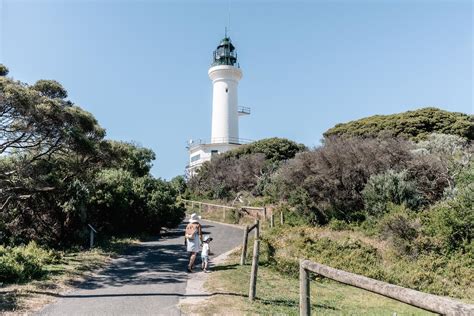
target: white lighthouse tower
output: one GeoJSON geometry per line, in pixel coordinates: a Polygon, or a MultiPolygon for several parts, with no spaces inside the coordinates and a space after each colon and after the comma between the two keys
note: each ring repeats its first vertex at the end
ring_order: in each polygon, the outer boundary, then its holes
{"type": "Polygon", "coordinates": [[[250,108],[239,106],[238,101],[238,84],[242,76],[242,72],[237,61],[237,54],[230,38],[226,35],[217,47],[213,54],[213,61],[208,71],[209,78],[211,79],[213,86],[212,113],[212,123],[211,140],[208,142],[201,140],[191,140],[188,142],[189,162],[187,169],[188,176],[193,176],[204,162],[210,160],[212,156],[232,149],[248,141],[239,138],[239,116],[250,114],[250,108]]]}

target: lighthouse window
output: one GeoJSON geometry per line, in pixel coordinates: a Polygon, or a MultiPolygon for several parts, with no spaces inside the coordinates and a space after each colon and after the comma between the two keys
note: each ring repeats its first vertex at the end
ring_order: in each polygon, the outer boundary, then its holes
{"type": "Polygon", "coordinates": [[[191,157],[191,162],[194,162],[200,159],[200,154],[198,154],[191,157]]]}
{"type": "Polygon", "coordinates": [[[227,87],[225,91],[226,91],[227,94],[228,92],[228,88],[227,87]]]}

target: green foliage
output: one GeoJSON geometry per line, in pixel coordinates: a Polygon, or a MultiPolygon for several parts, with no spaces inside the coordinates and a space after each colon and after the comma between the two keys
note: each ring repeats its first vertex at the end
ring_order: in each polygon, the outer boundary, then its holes
{"type": "Polygon", "coordinates": [[[378,223],[380,234],[383,238],[389,240],[396,251],[400,254],[404,255],[417,256],[418,254],[418,250],[414,241],[420,234],[420,221],[414,217],[406,207],[400,205],[388,204],[388,213],[381,218],[378,223]]]}
{"type": "Polygon", "coordinates": [[[0,65],[0,76],[4,76],[8,75],[9,71],[9,70],[5,65],[1,64],[0,65]]]}
{"type": "MultiPolygon", "coordinates": [[[[303,227],[286,227],[268,231],[263,237],[264,248],[269,264],[280,271],[298,278],[298,258],[304,258],[339,269],[359,274],[379,280],[422,291],[435,294],[461,298],[470,298],[474,293],[473,289],[474,279],[472,272],[474,265],[474,257],[460,252],[456,252],[449,255],[433,253],[422,253],[415,257],[406,257],[398,253],[393,253],[391,247],[387,247],[374,240],[368,242],[366,238],[360,239],[352,232],[333,232],[327,229],[323,229],[303,227]]],[[[398,214],[403,214],[404,211],[399,210],[398,214]]],[[[409,218],[404,215],[400,215],[404,219],[409,218]]]]}
{"type": "Polygon", "coordinates": [[[155,155],[152,150],[130,143],[104,140],[105,132],[92,114],[66,100],[67,92],[58,82],[51,80],[40,80],[31,86],[0,75],[0,244],[25,244],[32,240],[55,247],[67,247],[84,244],[87,240],[87,223],[101,229],[98,234],[159,233],[161,227],[177,226],[185,212],[176,204],[177,192],[170,184],[149,175],[155,155]]]}
{"type": "Polygon", "coordinates": [[[51,98],[58,98],[63,99],[67,98],[67,92],[60,83],[54,80],[38,80],[32,87],[32,89],[37,91],[39,92],[44,96],[51,98]]]}
{"type": "Polygon", "coordinates": [[[184,177],[185,176],[176,176],[170,180],[170,183],[174,190],[180,195],[182,195],[186,193],[187,187],[186,181],[184,177]]]}
{"type": "Polygon", "coordinates": [[[262,195],[266,187],[270,182],[270,176],[278,167],[279,163],[295,156],[297,152],[305,150],[304,146],[286,139],[276,138],[269,138],[244,145],[215,157],[209,162],[205,163],[200,169],[198,174],[192,177],[188,183],[188,187],[191,194],[212,199],[229,199],[234,198],[237,193],[243,191],[249,192],[256,196],[262,195]]]}
{"type": "Polygon", "coordinates": [[[232,157],[239,158],[246,155],[257,154],[264,154],[266,160],[271,162],[275,162],[287,160],[292,158],[299,152],[306,150],[305,146],[284,138],[267,138],[244,145],[241,146],[233,150],[224,153],[224,157],[232,157]]]}
{"type": "Polygon", "coordinates": [[[419,206],[421,201],[414,182],[408,180],[408,174],[406,170],[399,172],[390,169],[380,174],[372,175],[369,179],[362,193],[364,201],[365,209],[370,215],[378,216],[386,212],[388,204],[392,203],[400,205],[405,204],[411,209],[415,209],[419,206]]]}
{"type": "Polygon", "coordinates": [[[273,175],[271,191],[267,191],[275,200],[284,199],[297,208],[302,208],[301,212],[312,212],[317,223],[326,224],[333,218],[349,221],[360,220],[360,212],[364,206],[362,195],[362,191],[371,176],[385,171],[395,166],[401,169],[405,168],[412,158],[410,151],[410,144],[402,140],[388,138],[388,139],[332,138],[325,141],[323,146],[314,150],[301,153],[284,165],[273,175]]]}
{"type": "Polygon", "coordinates": [[[107,163],[106,167],[126,170],[132,173],[133,176],[142,177],[148,174],[152,167],[152,161],[156,159],[155,153],[150,149],[142,147],[137,144],[117,141],[107,140],[101,144],[101,153],[104,159],[107,163]]]}
{"type": "Polygon", "coordinates": [[[329,225],[328,225],[332,230],[339,231],[348,230],[350,229],[350,225],[346,222],[342,220],[334,219],[332,219],[329,223],[329,225]]]}
{"type": "Polygon", "coordinates": [[[34,242],[30,242],[27,246],[7,247],[0,246],[0,282],[11,283],[23,282],[43,277],[46,273],[45,265],[59,262],[60,258],[58,254],[52,251],[41,248],[34,242]]]}
{"type": "Polygon", "coordinates": [[[431,107],[412,111],[408,111],[403,113],[388,115],[377,115],[346,123],[338,124],[324,133],[324,137],[337,136],[352,136],[375,137],[385,134],[389,134],[396,137],[403,137],[415,140],[422,140],[432,133],[437,133],[457,135],[466,138],[470,140],[474,140],[474,119],[466,114],[446,111],[431,107]]]}
{"type": "MultiPolygon", "coordinates": [[[[438,238],[443,243],[443,248],[450,252],[460,250],[471,253],[474,258],[474,183],[470,182],[464,186],[458,187],[454,197],[448,199],[437,204],[430,210],[429,210],[425,219],[425,229],[428,235],[438,238]]],[[[470,172],[472,175],[472,166],[470,172]]]]}
{"type": "Polygon", "coordinates": [[[121,169],[108,169],[98,173],[89,207],[95,211],[92,220],[103,233],[110,234],[159,234],[162,227],[170,227],[175,226],[184,218],[184,209],[176,203],[176,192],[169,183],[148,176],[135,178],[131,172],[121,169]]]}

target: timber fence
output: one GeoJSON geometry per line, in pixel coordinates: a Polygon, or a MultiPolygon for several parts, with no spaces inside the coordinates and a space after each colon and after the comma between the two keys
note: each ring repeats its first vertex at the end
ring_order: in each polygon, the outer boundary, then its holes
{"type": "Polygon", "coordinates": [[[258,219],[268,219],[267,208],[265,207],[241,206],[231,206],[218,204],[208,203],[200,201],[181,199],[184,203],[186,207],[193,210],[198,207],[199,212],[208,211],[212,211],[216,212],[221,211],[222,213],[222,218],[225,220],[229,212],[237,212],[243,216],[246,216],[258,219]]]}
{"type": "Polygon", "coordinates": [[[382,295],[387,297],[425,310],[443,315],[474,315],[474,305],[464,303],[448,298],[425,293],[395,285],[373,279],[359,275],[340,270],[314,262],[307,260],[300,260],[300,316],[308,316],[311,314],[310,291],[310,271],[333,280],[382,295]]]}
{"type": "MultiPolygon", "coordinates": [[[[266,222],[268,221],[268,225],[272,228],[275,227],[275,214],[273,209],[265,206],[261,207],[247,206],[230,206],[226,205],[209,203],[200,201],[181,199],[184,203],[186,208],[193,210],[197,207],[200,213],[203,213],[203,211],[207,211],[222,212],[222,219],[225,220],[229,212],[238,212],[240,215],[262,220],[266,222]]],[[[279,219],[280,225],[283,225],[285,221],[284,213],[279,211],[279,219]]]]}

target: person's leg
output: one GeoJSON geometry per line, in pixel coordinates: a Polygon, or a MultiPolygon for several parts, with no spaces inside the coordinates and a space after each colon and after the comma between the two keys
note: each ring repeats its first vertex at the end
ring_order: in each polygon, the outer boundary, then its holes
{"type": "Polygon", "coordinates": [[[203,260],[203,266],[204,266],[203,270],[206,271],[208,270],[208,262],[209,260],[207,255],[203,260]]]}
{"type": "Polygon", "coordinates": [[[194,268],[194,265],[196,257],[196,252],[192,252],[190,258],[190,260],[188,268],[191,270],[194,268]]]}

